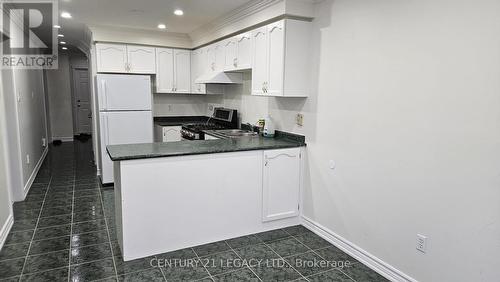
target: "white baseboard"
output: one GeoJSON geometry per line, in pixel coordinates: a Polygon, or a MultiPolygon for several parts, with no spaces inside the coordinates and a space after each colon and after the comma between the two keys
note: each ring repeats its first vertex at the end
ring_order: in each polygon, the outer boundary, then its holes
{"type": "Polygon", "coordinates": [[[24,187],[23,192],[23,200],[25,199],[37,175],[40,169],[40,168],[44,161],[48,153],[49,148],[47,146],[42,154],[42,155],[35,167],[26,184],[24,187]]]}
{"type": "Polygon", "coordinates": [[[69,137],[61,137],[53,136],[52,138],[52,142],[54,140],[61,140],[63,142],[72,142],[74,141],[74,137],[73,136],[69,137]]]}
{"type": "Polygon", "coordinates": [[[418,282],[418,281],[395,268],[349,241],[334,232],[311,219],[303,215],[302,216],[302,224],[316,234],[331,243],[335,246],[372,269],[381,275],[392,281],[403,282],[418,282]]]}
{"type": "Polygon", "coordinates": [[[0,230],[0,250],[1,250],[13,225],[14,222],[12,210],[11,209],[11,214],[10,212],[9,216],[4,224],[0,230]]]}

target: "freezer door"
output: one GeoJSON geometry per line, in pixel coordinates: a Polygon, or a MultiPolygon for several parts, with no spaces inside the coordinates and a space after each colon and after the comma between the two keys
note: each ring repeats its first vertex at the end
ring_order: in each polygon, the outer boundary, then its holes
{"type": "Polygon", "coordinates": [[[101,134],[100,138],[101,142],[102,180],[103,184],[114,183],[113,170],[113,164],[106,150],[107,145],[142,143],[153,143],[153,120],[151,111],[135,111],[131,112],[100,112],[100,129],[101,134]]]}
{"type": "Polygon", "coordinates": [[[96,77],[96,83],[98,91],[99,111],[148,111],[152,110],[152,96],[150,76],[144,75],[128,75],[106,74],[98,74],[96,77]]]}

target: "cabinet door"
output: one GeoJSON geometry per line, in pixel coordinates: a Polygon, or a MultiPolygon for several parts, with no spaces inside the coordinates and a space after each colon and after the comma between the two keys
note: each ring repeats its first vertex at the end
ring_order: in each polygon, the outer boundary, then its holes
{"type": "Polygon", "coordinates": [[[163,127],[163,142],[175,142],[180,141],[182,140],[181,133],[181,126],[170,126],[166,127],[163,127]]]}
{"type": "Polygon", "coordinates": [[[190,79],[191,71],[191,52],[188,50],[174,50],[174,91],[177,93],[190,93],[191,77],[190,79]]]}
{"type": "Polygon", "coordinates": [[[298,216],[299,212],[299,205],[300,183],[301,179],[300,174],[300,148],[294,148],[290,149],[285,149],[264,151],[263,196],[263,222],[298,216]]]}
{"type": "Polygon", "coordinates": [[[224,69],[226,71],[235,70],[237,67],[236,57],[237,55],[237,43],[236,38],[232,38],[228,40],[227,40],[225,44],[224,45],[225,56],[224,69]]]}
{"type": "Polygon", "coordinates": [[[203,74],[206,69],[206,49],[202,48],[203,49],[199,49],[192,51],[191,56],[191,92],[197,94],[205,94],[205,84],[199,84],[195,83],[196,79],[203,74]]]}
{"type": "Polygon", "coordinates": [[[216,44],[214,48],[215,56],[215,71],[222,71],[224,70],[225,58],[225,50],[224,46],[226,42],[224,41],[217,43],[216,44]]]}
{"type": "Polygon", "coordinates": [[[198,84],[195,83],[195,80],[199,77],[200,73],[200,64],[202,49],[196,49],[198,50],[193,50],[191,54],[191,92],[194,93],[198,94],[199,91],[198,84]]]}
{"type": "Polygon", "coordinates": [[[268,56],[269,68],[268,79],[266,85],[266,89],[267,95],[276,96],[283,96],[283,85],[284,63],[284,47],[285,49],[284,40],[284,21],[280,21],[275,23],[268,25],[268,49],[269,51],[268,56]]]}
{"type": "Polygon", "coordinates": [[[216,70],[215,64],[216,58],[216,45],[211,45],[206,48],[206,60],[207,58],[206,65],[206,73],[211,72],[216,70]]]}
{"type": "Polygon", "coordinates": [[[268,62],[267,55],[268,51],[267,34],[267,27],[263,27],[257,29],[252,32],[252,42],[253,40],[252,55],[253,59],[252,66],[252,95],[265,95],[265,83],[268,77],[268,62]]]}
{"type": "Polygon", "coordinates": [[[236,66],[237,69],[251,69],[252,59],[252,45],[251,34],[249,33],[243,33],[245,34],[238,35],[236,38],[237,47],[236,66]]]}
{"type": "Polygon", "coordinates": [[[173,92],[174,88],[174,62],[173,49],[163,48],[156,48],[156,93],[169,93],[173,92]]]}
{"type": "Polygon", "coordinates": [[[127,50],[126,45],[114,44],[108,44],[96,43],[96,49],[97,71],[98,72],[126,73],[127,55],[127,50]]]}
{"type": "Polygon", "coordinates": [[[127,47],[128,65],[129,73],[151,74],[155,74],[155,48],[151,47],[139,46],[128,45],[127,47]]]}

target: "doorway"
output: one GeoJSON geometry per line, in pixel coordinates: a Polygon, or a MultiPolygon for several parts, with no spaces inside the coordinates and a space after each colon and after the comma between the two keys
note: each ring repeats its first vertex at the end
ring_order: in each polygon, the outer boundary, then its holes
{"type": "Polygon", "coordinates": [[[74,131],[75,135],[81,135],[83,134],[90,135],[92,130],[92,116],[90,98],[90,91],[89,72],[87,68],[72,68],[73,88],[73,109],[74,131]]]}

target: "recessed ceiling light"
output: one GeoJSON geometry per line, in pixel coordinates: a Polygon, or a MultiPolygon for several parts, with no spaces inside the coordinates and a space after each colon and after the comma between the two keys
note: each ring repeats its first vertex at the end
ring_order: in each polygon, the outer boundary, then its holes
{"type": "Polygon", "coordinates": [[[176,9],[174,12],[175,15],[182,16],[184,14],[183,10],[179,9],[176,9]]]}
{"type": "Polygon", "coordinates": [[[158,24],[158,26],[156,26],[160,29],[166,29],[166,25],[164,24],[158,24]]]}
{"type": "Polygon", "coordinates": [[[59,25],[54,25],[53,27],[57,29],[60,29],[62,27],[59,25]]]}
{"type": "Polygon", "coordinates": [[[69,48],[65,47],[62,47],[62,50],[67,50],[69,48]]]}
{"type": "Polygon", "coordinates": [[[65,45],[67,43],[65,41],[61,41],[60,44],[65,45]]]}
{"type": "Polygon", "coordinates": [[[61,17],[66,18],[72,18],[72,15],[68,12],[62,12],[61,15],[61,17]]]}
{"type": "Polygon", "coordinates": [[[62,34],[58,34],[58,37],[62,37],[61,38],[65,36],[62,34]]]}

